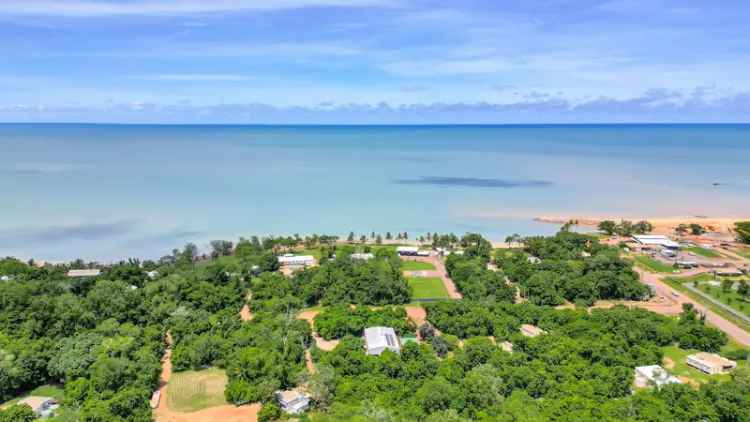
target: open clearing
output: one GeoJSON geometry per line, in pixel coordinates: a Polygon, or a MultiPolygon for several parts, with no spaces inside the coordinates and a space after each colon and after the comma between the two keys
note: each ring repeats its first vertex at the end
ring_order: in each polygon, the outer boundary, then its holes
{"type": "Polygon", "coordinates": [[[171,378],[167,387],[168,393],[168,405],[171,410],[181,412],[192,412],[211,407],[226,405],[228,404],[224,397],[224,390],[227,383],[227,377],[224,371],[219,369],[212,368],[199,371],[191,371],[177,372],[173,373],[171,378]]]}
{"type": "Polygon", "coordinates": [[[673,273],[677,272],[672,266],[661,262],[647,256],[641,255],[635,255],[634,258],[635,264],[640,267],[651,272],[660,273],[673,273]]]}
{"type": "Polygon", "coordinates": [[[403,271],[431,271],[436,269],[432,263],[426,262],[408,260],[404,260],[401,265],[403,271]]]}
{"type": "Polygon", "coordinates": [[[413,291],[413,299],[419,300],[420,299],[448,299],[450,298],[441,278],[437,277],[408,277],[407,280],[413,291]]]}
{"type": "Polygon", "coordinates": [[[27,397],[32,396],[52,397],[59,402],[63,400],[64,396],[64,391],[61,387],[53,385],[43,385],[34,389],[7,401],[7,402],[1,404],[0,407],[10,406],[16,403],[20,400],[27,397]]]}

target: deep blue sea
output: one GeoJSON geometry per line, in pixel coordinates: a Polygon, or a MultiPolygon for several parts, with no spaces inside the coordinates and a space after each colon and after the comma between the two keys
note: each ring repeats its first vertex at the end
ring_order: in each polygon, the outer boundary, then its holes
{"type": "Polygon", "coordinates": [[[676,216],[686,215],[741,216],[750,214],[750,125],[545,125],[489,126],[188,126],[41,124],[0,124],[0,254],[51,260],[82,258],[108,260],[131,256],[156,258],[191,240],[201,246],[213,239],[233,239],[249,235],[328,233],[408,232],[412,236],[433,232],[480,232],[496,241],[510,234],[553,233],[558,227],[534,222],[536,216],[676,216]]]}

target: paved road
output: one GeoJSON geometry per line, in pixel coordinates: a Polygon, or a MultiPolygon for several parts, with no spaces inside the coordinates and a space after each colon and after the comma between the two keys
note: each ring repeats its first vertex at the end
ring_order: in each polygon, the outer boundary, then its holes
{"type": "Polygon", "coordinates": [[[442,259],[436,256],[423,257],[411,256],[405,256],[401,259],[406,260],[431,263],[435,268],[435,270],[425,271],[422,272],[424,277],[437,277],[441,279],[448,294],[451,299],[462,299],[462,295],[457,289],[455,285],[448,275],[443,262],[442,259]]]}
{"type": "Polygon", "coordinates": [[[711,296],[696,288],[695,283],[685,283],[684,286],[691,291],[696,294],[715,305],[722,308],[737,318],[741,319],[750,324],[750,317],[747,316],[741,313],[729,306],[717,300],[711,296]]]}
{"type": "MultiPolygon", "coordinates": [[[[738,343],[750,347],[750,333],[737,326],[709,309],[693,300],[686,295],[677,291],[663,281],[661,279],[672,275],[656,274],[638,270],[643,281],[654,286],[657,294],[669,299],[674,303],[670,306],[662,309],[657,309],[647,306],[642,306],[648,309],[661,313],[670,314],[679,313],[683,303],[691,303],[698,311],[706,313],[706,320],[712,325],[723,331],[738,343]]],[[[706,272],[702,270],[690,270],[680,274],[680,276],[688,276],[706,272]]]]}

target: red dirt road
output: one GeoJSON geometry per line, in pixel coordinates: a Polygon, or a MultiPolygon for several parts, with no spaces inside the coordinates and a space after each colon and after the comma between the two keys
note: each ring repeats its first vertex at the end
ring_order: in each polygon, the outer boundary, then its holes
{"type": "Polygon", "coordinates": [[[430,263],[435,266],[435,270],[426,271],[422,271],[423,277],[437,277],[441,279],[448,294],[451,299],[462,299],[462,296],[451,279],[449,277],[442,261],[439,257],[433,256],[425,257],[405,256],[400,259],[406,260],[430,263]]]}

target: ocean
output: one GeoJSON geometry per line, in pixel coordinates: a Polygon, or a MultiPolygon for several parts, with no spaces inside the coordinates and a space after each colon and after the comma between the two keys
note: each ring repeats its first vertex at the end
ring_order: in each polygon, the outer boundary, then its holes
{"type": "Polygon", "coordinates": [[[87,259],[107,261],[130,257],[155,258],[191,241],[204,248],[211,239],[235,240],[240,236],[324,233],[337,235],[406,232],[413,238],[428,232],[479,232],[496,241],[510,234],[552,234],[558,226],[534,222],[537,216],[656,216],[707,215],[717,217],[747,215],[750,208],[750,125],[518,125],[496,126],[305,126],[0,124],[0,255],[51,260],[87,259]]]}

